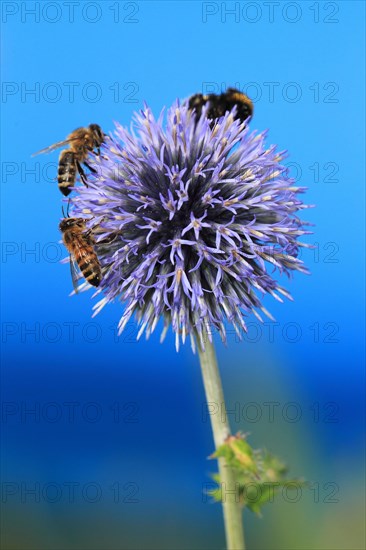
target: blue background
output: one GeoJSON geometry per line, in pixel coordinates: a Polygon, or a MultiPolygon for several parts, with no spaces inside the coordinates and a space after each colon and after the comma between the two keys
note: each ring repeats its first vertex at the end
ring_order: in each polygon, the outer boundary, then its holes
{"type": "Polygon", "coordinates": [[[244,512],[248,546],[253,549],[358,549],[363,547],[363,485],[364,229],[364,2],[269,3],[249,2],[76,2],[73,15],[65,2],[2,2],[3,55],[2,246],[2,464],[3,548],[8,550],[129,549],[223,548],[224,538],[220,507],[201,497],[216,465],[205,458],[213,451],[212,433],[204,411],[204,396],[198,361],[187,344],[177,355],[171,333],[162,346],[157,335],[136,343],[133,323],[119,340],[114,331],[122,310],[116,303],[91,320],[91,292],[70,298],[71,284],[68,267],[58,263],[66,254],[59,243],[60,196],[55,180],[58,155],[31,158],[32,153],[63,138],[75,127],[97,121],[107,132],[113,130],[113,119],[128,125],[133,112],[146,100],[156,113],[177,98],[237,85],[256,102],[252,129],[270,128],[268,141],[289,150],[293,176],[309,189],[304,200],[317,205],[304,216],[316,226],[308,241],[317,247],[302,255],[313,275],[296,275],[287,285],[296,301],[283,304],[265,300],[277,323],[260,327],[254,318],[248,318],[250,332],[241,344],[230,334],[227,348],[216,342],[233,431],[249,432],[252,446],[266,447],[289,463],[292,475],[308,478],[313,485],[292,502],[293,495],[279,495],[275,503],[266,506],[262,520],[244,512]],[[75,494],[70,496],[69,485],[74,484],[75,494]],[[271,418],[268,402],[275,408],[271,418]]]}

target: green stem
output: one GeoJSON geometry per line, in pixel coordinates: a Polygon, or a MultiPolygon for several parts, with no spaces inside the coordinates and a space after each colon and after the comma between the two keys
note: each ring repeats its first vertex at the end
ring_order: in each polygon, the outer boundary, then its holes
{"type": "MultiPolygon", "coordinates": [[[[210,341],[205,342],[205,350],[203,350],[197,338],[198,344],[198,350],[202,373],[206,396],[207,403],[216,405],[214,408],[215,412],[210,414],[211,423],[213,432],[216,450],[225,440],[230,434],[230,432],[221,380],[218,368],[214,345],[210,341]]],[[[222,499],[226,538],[227,546],[227,550],[245,550],[244,536],[242,518],[242,513],[236,490],[235,476],[232,468],[228,467],[224,458],[219,458],[219,470],[222,493],[222,499]]]]}

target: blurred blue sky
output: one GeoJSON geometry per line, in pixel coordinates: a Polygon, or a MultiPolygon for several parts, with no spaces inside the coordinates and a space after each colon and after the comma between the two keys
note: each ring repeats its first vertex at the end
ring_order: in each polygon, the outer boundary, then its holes
{"type": "Polygon", "coordinates": [[[234,431],[250,432],[253,446],[265,446],[289,463],[292,474],[310,479],[314,486],[294,504],[283,498],[266,508],[262,520],[246,516],[249,548],[360,549],[362,544],[361,481],[363,475],[365,183],[364,102],[364,2],[99,2],[2,2],[2,215],[2,474],[6,484],[3,497],[4,549],[40,549],[222,548],[224,543],[220,507],[202,501],[202,489],[216,465],[206,459],[213,449],[210,427],[204,414],[204,397],[198,362],[187,346],[177,355],[171,334],[162,347],[157,334],[136,344],[134,325],[118,340],[114,330],[121,314],[121,304],[108,307],[96,318],[91,320],[92,293],[67,297],[72,288],[67,266],[58,263],[66,254],[59,243],[60,194],[55,179],[58,154],[31,158],[32,153],[63,138],[75,127],[95,122],[112,132],[115,119],[128,126],[133,112],[146,101],[156,113],[178,97],[237,86],[255,101],[252,129],[269,129],[268,141],[288,150],[292,173],[308,190],[304,200],[317,206],[304,214],[316,227],[307,240],[316,247],[302,255],[313,275],[297,275],[286,283],[295,300],[282,305],[266,299],[266,306],[277,320],[262,326],[249,317],[249,332],[241,344],[230,334],[227,347],[216,343],[234,431]],[[78,483],[74,503],[65,488],[78,483]],[[33,486],[40,498],[26,493],[33,486]],[[92,490],[102,496],[93,503],[92,490]]]}

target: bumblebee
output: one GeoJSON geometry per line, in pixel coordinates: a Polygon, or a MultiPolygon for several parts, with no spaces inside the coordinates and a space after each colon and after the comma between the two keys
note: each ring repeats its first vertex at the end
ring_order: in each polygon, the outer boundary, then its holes
{"type": "Polygon", "coordinates": [[[243,122],[250,116],[253,114],[253,104],[250,98],[235,88],[229,88],[223,93],[218,95],[214,94],[202,95],[204,94],[196,94],[190,97],[188,103],[188,107],[190,110],[194,110],[197,117],[201,116],[203,106],[210,104],[206,113],[208,119],[216,119],[224,116],[226,112],[231,110],[235,105],[237,108],[235,118],[243,122]]]}

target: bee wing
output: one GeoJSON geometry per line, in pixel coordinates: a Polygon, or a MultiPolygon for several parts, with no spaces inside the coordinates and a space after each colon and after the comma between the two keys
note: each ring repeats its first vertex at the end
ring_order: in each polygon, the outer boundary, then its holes
{"type": "Polygon", "coordinates": [[[75,138],[71,138],[63,140],[47,147],[40,150],[32,155],[32,157],[36,156],[40,154],[52,152],[52,151],[80,138],[76,137],[75,138]]]}
{"type": "Polygon", "coordinates": [[[70,269],[73,286],[75,293],[78,293],[78,283],[81,277],[80,271],[77,266],[77,263],[74,258],[73,255],[70,255],[70,269]]]}

